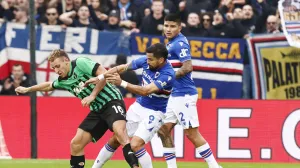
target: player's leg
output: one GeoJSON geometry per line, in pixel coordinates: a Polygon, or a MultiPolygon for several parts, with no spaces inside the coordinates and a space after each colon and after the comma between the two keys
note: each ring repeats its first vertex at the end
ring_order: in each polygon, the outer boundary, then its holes
{"type": "Polygon", "coordinates": [[[166,123],[162,125],[158,132],[158,136],[159,136],[162,142],[163,146],[163,151],[164,157],[167,163],[168,168],[177,168],[176,159],[176,151],[174,146],[173,139],[171,135],[171,132],[174,127],[177,124],[173,123],[166,123]]]}
{"type": "Polygon", "coordinates": [[[92,167],[93,168],[102,168],[102,167],[113,155],[115,151],[120,145],[120,144],[117,139],[115,135],[109,139],[109,140],[102,148],[99,153],[92,167]]]}
{"type": "Polygon", "coordinates": [[[184,128],[184,132],[187,137],[194,145],[197,151],[205,160],[209,166],[209,168],[219,168],[219,166],[215,159],[213,154],[208,143],[207,142],[200,133],[198,129],[199,125],[198,115],[196,103],[197,103],[198,95],[187,95],[184,97],[178,97],[176,101],[179,105],[180,106],[177,106],[176,112],[178,119],[180,123],[183,127],[184,128]]]}
{"type": "Polygon", "coordinates": [[[159,111],[155,111],[147,108],[142,107],[141,105],[137,104],[139,108],[138,110],[143,113],[147,113],[147,116],[140,122],[136,131],[131,141],[131,145],[132,149],[135,153],[136,157],[138,158],[139,162],[143,168],[153,168],[151,157],[147,151],[146,150],[144,146],[146,144],[150,141],[161,126],[162,125],[162,121],[164,117],[163,113],[159,111]]]}
{"type": "Polygon", "coordinates": [[[85,163],[84,148],[88,143],[92,141],[96,142],[99,139],[104,135],[108,128],[107,124],[101,118],[99,114],[99,113],[94,112],[90,112],[82,122],[80,125],[74,138],[72,139],[70,147],[71,147],[71,158],[70,163],[72,168],[83,168],[85,163]]]}
{"type": "Polygon", "coordinates": [[[177,168],[176,159],[176,151],[173,143],[173,139],[171,135],[171,132],[177,122],[177,117],[174,110],[173,111],[173,107],[175,107],[174,100],[172,99],[175,99],[171,96],[169,99],[166,113],[165,115],[166,117],[163,122],[165,123],[161,126],[161,127],[158,132],[158,135],[162,141],[164,157],[167,163],[168,167],[169,168],[177,168]]]}
{"type": "Polygon", "coordinates": [[[71,168],[83,168],[85,164],[84,148],[90,141],[91,143],[92,138],[91,134],[79,128],[78,128],[75,136],[71,141],[70,145],[71,151],[71,158],[70,162],[71,168]]]}
{"type": "Polygon", "coordinates": [[[138,167],[138,160],[134,154],[131,149],[130,143],[130,139],[127,133],[126,127],[126,123],[125,112],[126,114],[125,108],[126,110],[125,105],[123,101],[119,100],[116,100],[112,101],[108,104],[107,105],[106,109],[102,111],[101,115],[108,125],[109,129],[113,132],[116,137],[118,141],[123,147],[123,153],[124,157],[128,164],[132,167],[138,167]]]}

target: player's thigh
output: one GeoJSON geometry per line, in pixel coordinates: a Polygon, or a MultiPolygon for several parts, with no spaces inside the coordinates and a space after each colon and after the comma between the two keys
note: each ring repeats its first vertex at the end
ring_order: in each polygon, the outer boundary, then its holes
{"type": "Polygon", "coordinates": [[[127,112],[126,117],[127,122],[126,124],[127,132],[129,137],[133,137],[134,134],[138,128],[139,124],[142,120],[148,116],[147,114],[147,110],[138,103],[136,102],[134,102],[129,108],[127,112]]]}
{"type": "Polygon", "coordinates": [[[92,137],[90,133],[83,130],[79,128],[78,128],[76,133],[72,140],[71,141],[71,146],[75,145],[78,146],[82,147],[86,146],[90,141],[91,143],[92,137]]]}
{"type": "Polygon", "coordinates": [[[120,129],[125,130],[126,128],[126,110],[125,105],[123,100],[113,100],[111,101],[105,105],[105,107],[100,111],[101,117],[106,123],[108,125],[108,129],[113,132],[118,130],[120,129]]]}
{"type": "Polygon", "coordinates": [[[165,116],[165,120],[164,118],[163,123],[166,123],[163,125],[167,124],[165,125],[172,125],[177,123],[178,121],[174,108],[174,106],[176,106],[175,98],[171,96],[169,97],[171,98],[169,98],[167,106],[165,116]]]}
{"type": "Polygon", "coordinates": [[[180,124],[184,129],[195,128],[199,127],[199,121],[198,117],[197,106],[196,107],[198,96],[196,95],[187,95],[183,97],[175,97],[174,102],[173,110],[175,111],[175,114],[180,124]]]}
{"type": "Polygon", "coordinates": [[[98,112],[90,112],[82,122],[79,127],[79,129],[80,129],[89,134],[90,134],[90,137],[91,141],[96,142],[105,134],[108,129],[108,125],[107,124],[101,117],[100,113],[98,112]]]}
{"type": "Polygon", "coordinates": [[[148,109],[149,110],[147,114],[149,115],[144,119],[144,120],[140,122],[138,128],[135,133],[134,136],[140,137],[140,138],[144,140],[145,144],[149,142],[157,132],[159,130],[163,123],[164,116],[161,112],[148,109]]]}

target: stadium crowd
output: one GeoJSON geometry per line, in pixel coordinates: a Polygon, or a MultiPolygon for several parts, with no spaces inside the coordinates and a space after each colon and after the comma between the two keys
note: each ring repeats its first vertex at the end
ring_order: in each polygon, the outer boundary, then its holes
{"type": "MultiPolygon", "coordinates": [[[[35,14],[36,23],[40,25],[59,25],[64,28],[68,27],[86,27],[103,31],[118,31],[133,32],[154,35],[162,35],[164,18],[165,14],[179,12],[182,20],[182,33],[186,36],[224,38],[247,38],[252,33],[277,33],[281,32],[280,17],[277,9],[278,1],[272,0],[35,0],[35,14]]],[[[29,23],[29,0],[2,0],[0,7],[0,22],[29,23]]],[[[251,98],[251,79],[249,61],[247,54],[249,52],[245,52],[244,58],[243,93],[243,98],[251,98]]],[[[7,86],[15,86],[4,80],[1,85],[7,84],[5,88],[13,89],[7,86]]],[[[13,78],[9,77],[11,82],[13,78]]],[[[3,88],[1,93],[3,94],[3,88]]]]}

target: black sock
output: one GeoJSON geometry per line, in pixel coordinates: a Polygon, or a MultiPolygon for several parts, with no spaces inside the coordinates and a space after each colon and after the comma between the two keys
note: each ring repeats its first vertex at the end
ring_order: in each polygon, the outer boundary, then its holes
{"type": "Polygon", "coordinates": [[[136,166],[140,165],[138,164],[138,160],[135,155],[133,151],[132,152],[130,144],[131,143],[127,144],[123,147],[123,154],[125,159],[130,166],[132,168],[135,166],[136,166]]]}
{"type": "Polygon", "coordinates": [[[75,156],[71,155],[71,159],[70,162],[71,168],[84,168],[85,164],[85,157],[84,155],[80,156],[75,156]]]}

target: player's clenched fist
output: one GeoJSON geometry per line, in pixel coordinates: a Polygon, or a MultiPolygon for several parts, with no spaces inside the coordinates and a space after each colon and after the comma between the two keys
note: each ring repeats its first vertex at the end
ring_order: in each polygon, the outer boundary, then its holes
{"type": "Polygon", "coordinates": [[[85,107],[89,106],[92,101],[94,101],[95,97],[90,95],[91,96],[88,96],[83,99],[82,100],[81,102],[83,107],[85,107]]]}
{"type": "Polygon", "coordinates": [[[29,88],[20,86],[16,88],[15,91],[17,94],[18,96],[19,93],[24,94],[29,92],[29,88]]]}

